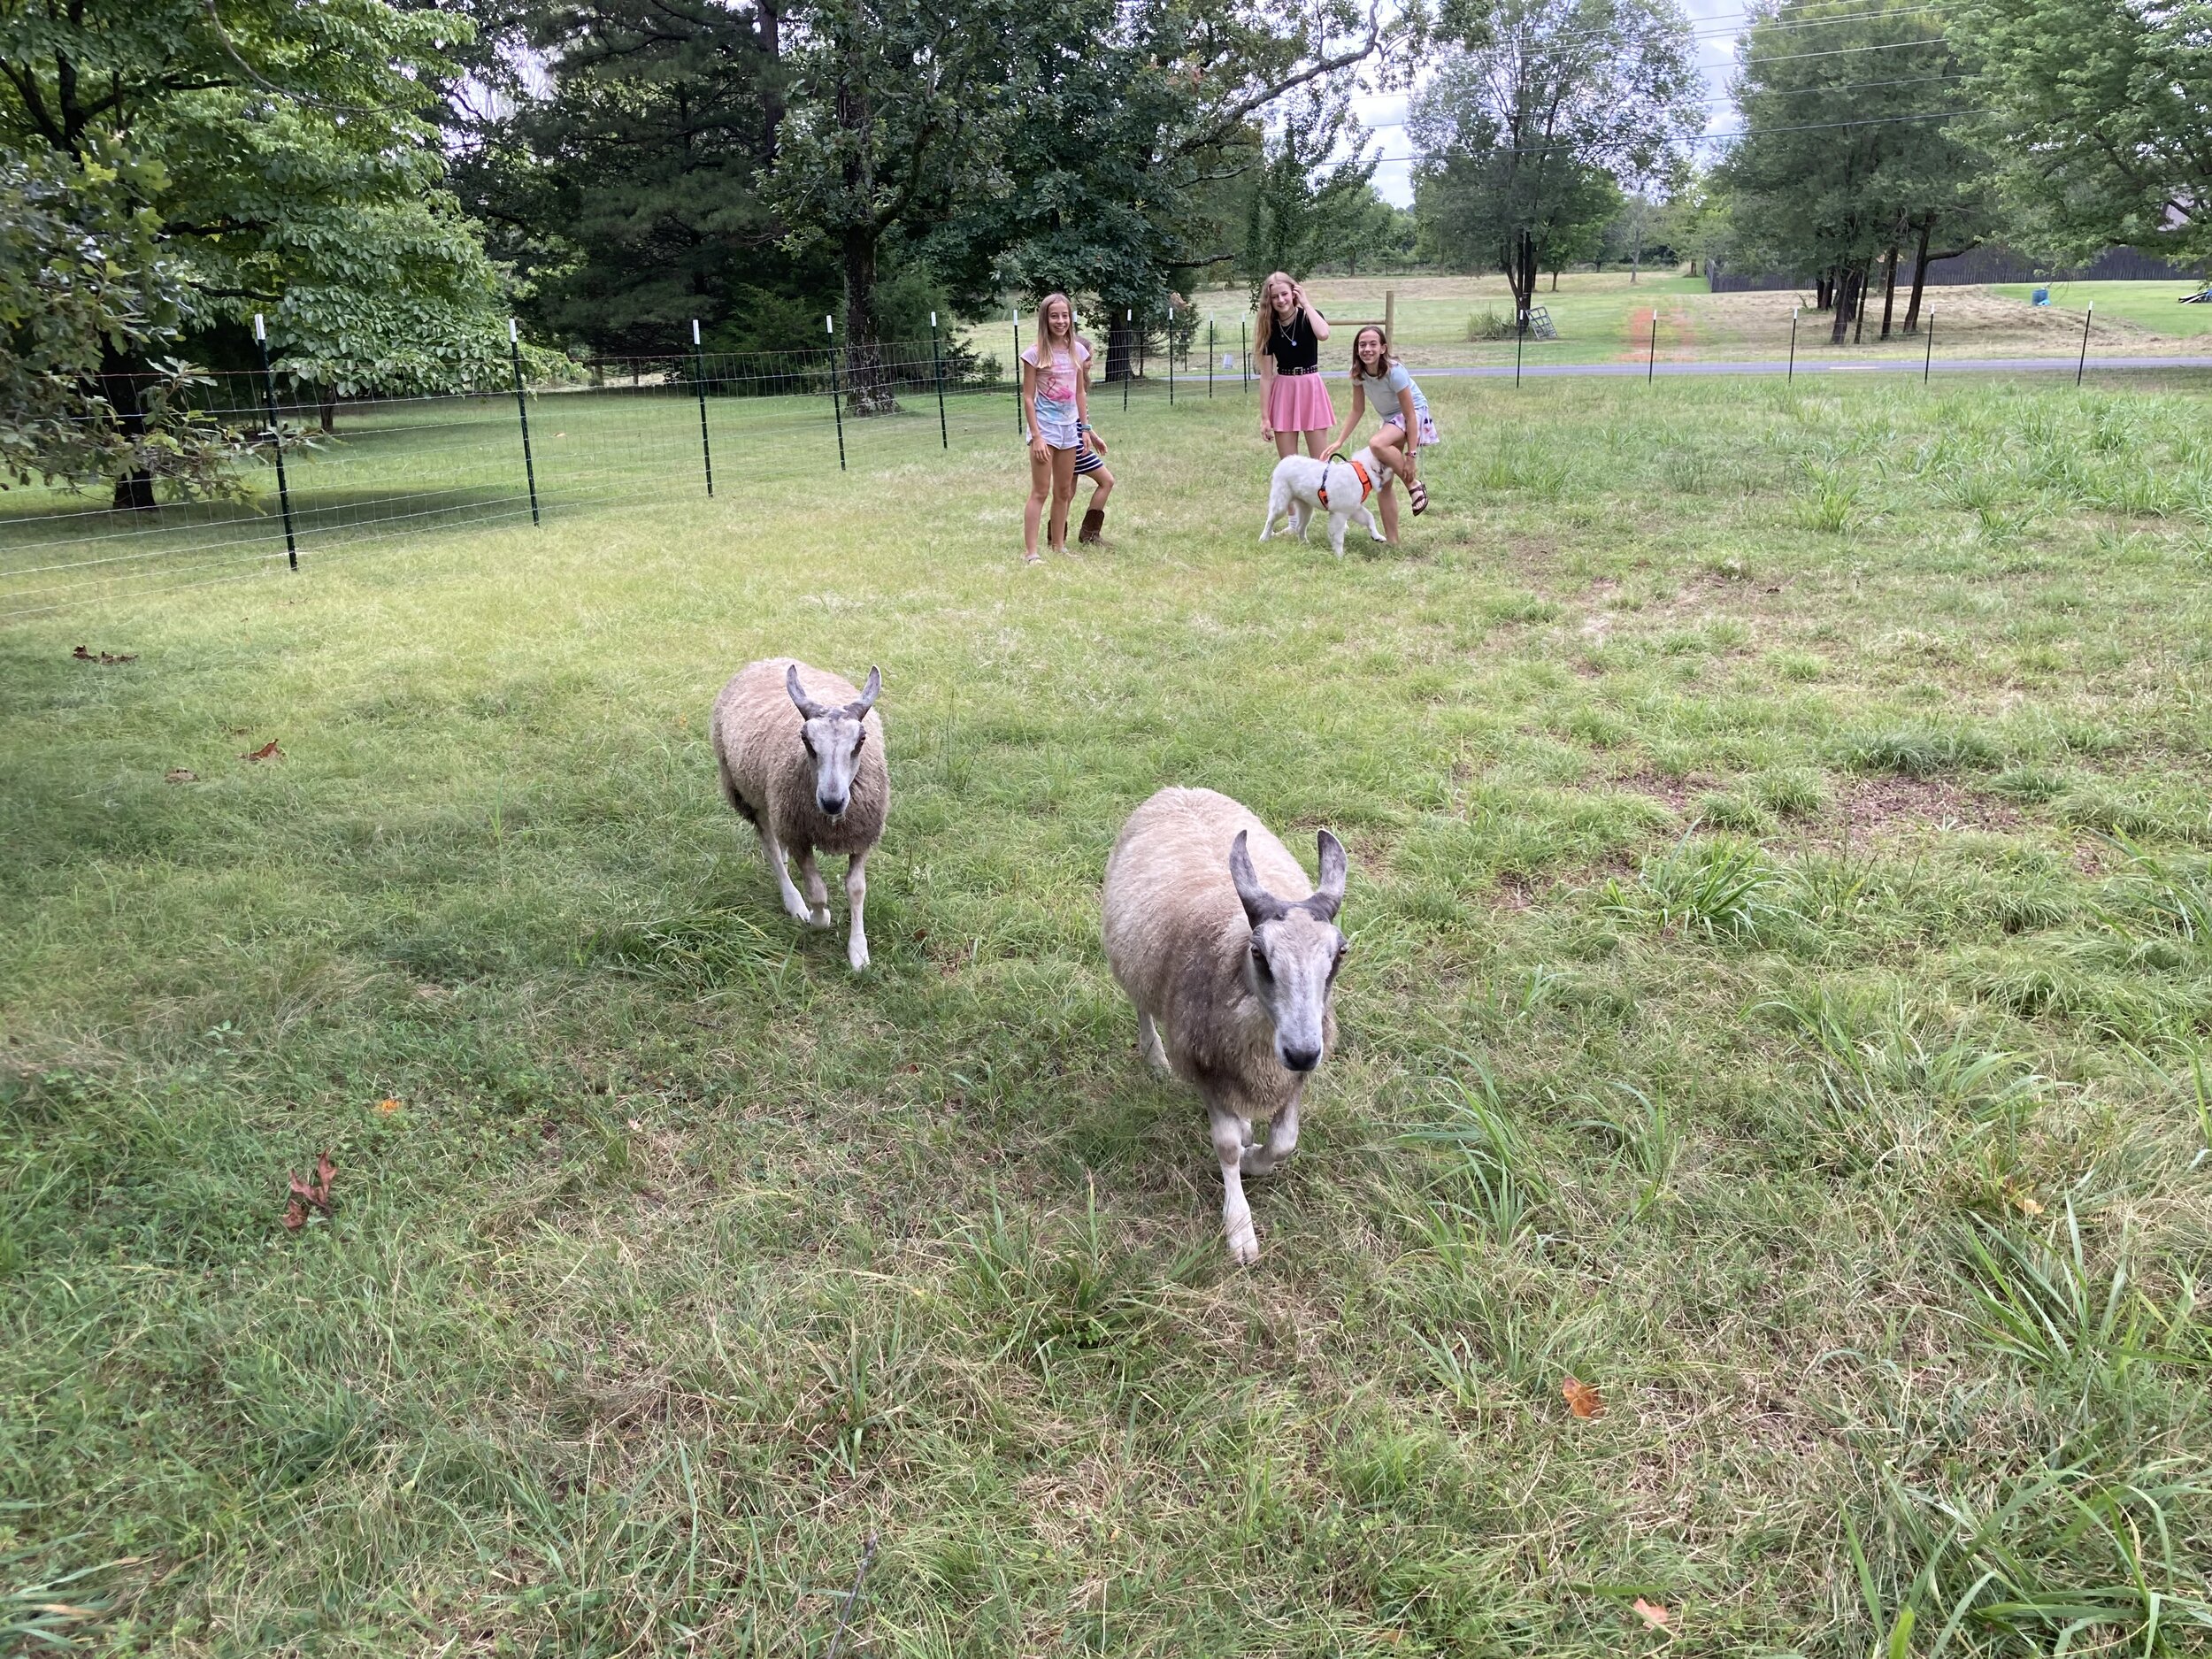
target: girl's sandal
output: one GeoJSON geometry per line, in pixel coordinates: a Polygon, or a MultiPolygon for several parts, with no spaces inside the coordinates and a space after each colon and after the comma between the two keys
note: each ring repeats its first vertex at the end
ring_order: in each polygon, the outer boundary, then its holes
{"type": "Polygon", "coordinates": [[[1425,512],[1428,505],[1428,497],[1424,485],[1417,480],[1408,486],[1408,497],[1414,515],[1418,516],[1425,512]]]}
{"type": "Polygon", "coordinates": [[[1044,562],[1041,556],[1033,551],[1025,551],[1023,557],[1023,563],[1025,566],[1041,566],[1044,562]]]}

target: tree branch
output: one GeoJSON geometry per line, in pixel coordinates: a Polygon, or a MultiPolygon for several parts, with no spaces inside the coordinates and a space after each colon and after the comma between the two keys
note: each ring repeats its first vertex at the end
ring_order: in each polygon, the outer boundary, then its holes
{"type": "Polygon", "coordinates": [[[1287,93],[1333,72],[1354,65],[1372,56],[1379,42],[1379,0],[1371,0],[1368,36],[1359,45],[1334,57],[1324,55],[1294,73],[1265,85],[1227,108],[1210,129],[1184,138],[1170,153],[1183,157],[1222,142],[1244,123],[1248,116],[1287,93]]]}

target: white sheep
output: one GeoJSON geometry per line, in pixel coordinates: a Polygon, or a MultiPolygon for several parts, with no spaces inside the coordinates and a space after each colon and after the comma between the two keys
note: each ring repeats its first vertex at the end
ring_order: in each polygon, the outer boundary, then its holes
{"type": "Polygon", "coordinates": [[[1318,833],[1319,885],[1317,891],[1284,845],[1243,805],[1211,790],[1168,787],[1150,797],[1125,823],[1109,859],[1102,895],[1104,947],[1112,972],[1139,1012],[1139,1054],[1197,1087],[1206,1103],[1225,1188],[1223,1217],[1229,1251],[1240,1264],[1256,1261],[1259,1246],[1240,1178],[1268,1173],[1296,1147],[1302,1087],[1335,1042],[1331,993],[1348,944],[1334,921],[1345,892],[1348,858],[1339,840],[1325,829],[1318,833]],[[1269,1118],[1264,1146],[1254,1147],[1253,1118],[1269,1118]]]}
{"type": "Polygon", "coordinates": [[[851,918],[847,959],[856,972],[871,961],[864,932],[865,863],[882,833],[890,801],[881,718],[871,710],[882,687],[880,672],[872,667],[864,690],[857,691],[842,679],[786,657],[749,663],[729,680],[716,701],[710,724],[720,787],[732,806],[757,828],[787,913],[820,928],[833,926],[826,887],[816,862],[817,851],[849,856],[845,884],[851,918]],[[803,900],[787,867],[787,855],[797,856],[805,883],[803,900]],[[838,701],[820,703],[807,693],[808,684],[838,701]]]}

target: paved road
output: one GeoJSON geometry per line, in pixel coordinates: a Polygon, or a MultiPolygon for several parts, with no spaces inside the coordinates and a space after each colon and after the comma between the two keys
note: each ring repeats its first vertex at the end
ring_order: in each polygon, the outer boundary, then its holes
{"type": "MultiPolygon", "coordinates": [[[[1790,372],[1786,360],[1661,362],[1653,366],[1640,361],[1581,364],[1525,365],[1519,373],[1525,378],[1594,376],[1644,377],[1654,372],[1659,376],[1785,375],[1790,372]]],[[[2038,357],[1973,357],[1934,360],[1932,371],[1948,373],[1971,373],[2071,372],[2078,368],[2078,359],[2038,357]]],[[[2212,354],[2115,357],[2093,355],[2086,359],[2086,370],[2099,372],[2191,368],[2212,370],[2212,354]]],[[[1923,373],[1924,363],[1908,358],[1825,360],[1799,358],[1794,373],[1802,375],[1857,372],[1923,373]]],[[[1515,377],[1514,365],[1419,366],[1419,377],[1515,377]]]]}

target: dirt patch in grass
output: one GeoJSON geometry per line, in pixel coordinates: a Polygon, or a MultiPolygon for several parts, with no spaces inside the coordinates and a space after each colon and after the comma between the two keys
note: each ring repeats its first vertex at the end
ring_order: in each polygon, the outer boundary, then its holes
{"type": "Polygon", "coordinates": [[[1831,818],[1852,834],[1877,834],[1901,826],[1930,826],[1984,830],[2003,830],[2016,827],[2021,821],[2019,811],[2008,804],[1945,780],[1884,776],[1853,779],[1840,790],[1831,818]]]}
{"type": "Polygon", "coordinates": [[[1615,786],[1663,802],[1676,814],[1688,816],[1698,796],[1717,787],[1717,780],[1700,774],[1686,778],[1671,778],[1644,770],[1612,780],[1615,786]]]}

